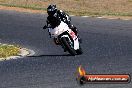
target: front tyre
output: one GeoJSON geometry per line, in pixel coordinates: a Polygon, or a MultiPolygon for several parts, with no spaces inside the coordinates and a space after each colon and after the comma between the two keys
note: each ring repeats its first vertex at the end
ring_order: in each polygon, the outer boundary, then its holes
{"type": "Polygon", "coordinates": [[[83,54],[82,48],[80,46],[79,49],[76,50],[77,55],[79,55],[83,54]]]}
{"type": "Polygon", "coordinates": [[[69,40],[64,37],[62,37],[61,40],[64,46],[69,53],[73,56],[77,55],[76,54],[76,50],[75,52],[74,47],[73,49],[71,44],[70,46],[69,40]]]}

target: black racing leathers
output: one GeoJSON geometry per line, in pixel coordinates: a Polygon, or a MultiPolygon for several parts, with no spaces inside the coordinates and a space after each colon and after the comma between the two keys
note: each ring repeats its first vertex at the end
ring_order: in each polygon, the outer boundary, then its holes
{"type": "Polygon", "coordinates": [[[47,25],[49,25],[53,28],[57,27],[60,23],[62,21],[68,25],[70,29],[71,29],[75,32],[76,36],[78,32],[77,33],[77,28],[73,25],[71,25],[71,21],[70,23],[71,19],[70,16],[61,10],[59,10],[52,16],[49,15],[47,18],[47,25]]]}
{"type": "Polygon", "coordinates": [[[47,25],[50,25],[52,29],[53,28],[54,28],[58,26],[59,25],[60,25],[61,20],[59,18],[52,16],[48,16],[47,19],[47,25]]]}
{"type": "Polygon", "coordinates": [[[59,10],[52,16],[49,15],[47,18],[47,24],[51,24],[49,25],[53,28],[59,25],[61,21],[62,21],[68,25],[69,25],[71,20],[70,19],[69,15],[64,12],[60,10],[59,10]]]}

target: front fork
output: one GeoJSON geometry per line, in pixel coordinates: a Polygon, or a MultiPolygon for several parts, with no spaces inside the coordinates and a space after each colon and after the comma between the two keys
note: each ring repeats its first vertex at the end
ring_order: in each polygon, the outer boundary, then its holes
{"type": "MultiPolygon", "coordinates": [[[[74,44],[71,40],[68,35],[64,35],[66,39],[72,48],[74,48],[74,44]]],[[[61,45],[64,50],[65,53],[67,50],[62,42],[61,43],[61,45]]],[[[61,37],[60,40],[61,41],[61,37]]]]}

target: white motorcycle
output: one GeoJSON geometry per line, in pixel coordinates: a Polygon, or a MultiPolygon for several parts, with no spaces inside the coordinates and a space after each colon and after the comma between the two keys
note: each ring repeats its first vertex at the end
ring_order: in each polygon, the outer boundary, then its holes
{"type": "Polygon", "coordinates": [[[67,24],[62,21],[61,21],[60,25],[56,27],[53,29],[50,27],[45,27],[48,28],[48,32],[50,33],[51,37],[57,39],[60,44],[64,50],[69,52],[71,55],[76,56],[74,55],[79,55],[83,53],[81,47],[80,43],[78,38],[73,31],[69,28],[67,24]]]}

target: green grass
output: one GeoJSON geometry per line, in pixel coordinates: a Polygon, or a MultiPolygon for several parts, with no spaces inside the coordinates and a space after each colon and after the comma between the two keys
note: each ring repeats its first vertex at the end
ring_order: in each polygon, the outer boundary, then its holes
{"type": "Polygon", "coordinates": [[[14,56],[18,55],[20,51],[19,52],[20,48],[18,46],[10,45],[4,45],[0,44],[0,58],[5,58],[10,56],[14,56]]]}

